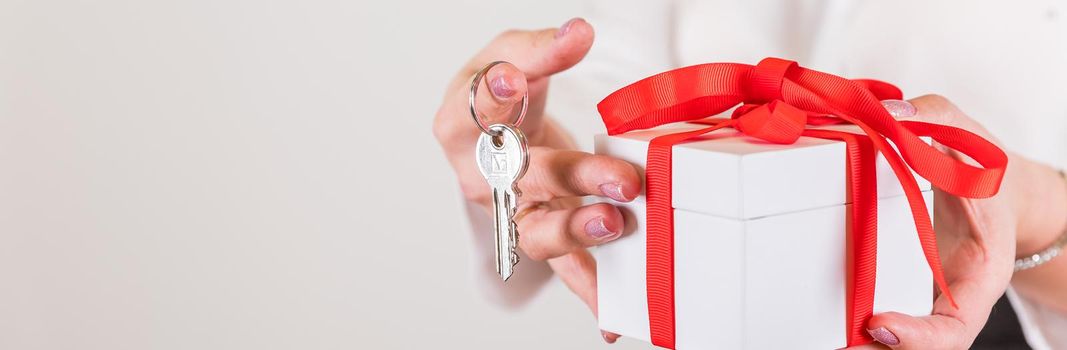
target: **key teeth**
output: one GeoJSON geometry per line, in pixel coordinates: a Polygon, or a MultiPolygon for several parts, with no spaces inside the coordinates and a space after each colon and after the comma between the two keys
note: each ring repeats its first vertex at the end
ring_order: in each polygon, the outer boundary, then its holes
{"type": "Polygon", "coordinates": [[[510,246],[511,250],[511,254],[513,263],[513,267],[518,264],[520,259],[516,251],[519,240],[520,233],[517,229],[517,225],[513,220],[511,223],[515,229],[512,230],[513,236],[510,246]]]}

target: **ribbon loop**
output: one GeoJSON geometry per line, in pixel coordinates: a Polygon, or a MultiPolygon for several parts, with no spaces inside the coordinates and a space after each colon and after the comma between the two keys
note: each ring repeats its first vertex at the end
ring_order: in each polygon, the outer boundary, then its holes
{"type": "Polygon", "coordinates": [[[764,103],[782,98],[781,90],[783,82],[787,73],[793,68],[798,66],[796,62],[772,57],[768,57],[760,61],[751,72],[748,81],[747,91],[749,95],[745,102],[752,103],[764,103]]]}

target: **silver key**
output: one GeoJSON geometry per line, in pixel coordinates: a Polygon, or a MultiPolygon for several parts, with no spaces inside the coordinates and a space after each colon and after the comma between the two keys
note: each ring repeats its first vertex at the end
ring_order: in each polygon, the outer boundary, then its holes
{"type": "Polygon", "coordinates": [[[491,134],[482,133],[477,141],[476,156],[479,169],[492,189],[493,197],[497,271],[504,282],[513,274],[514,267],[518,262],[518,256],[515,251],[519,239],[516,224],[513,219],[516,212],[517,199],[521,193],[515,184],[524,174],[528,166],[528,151],[525,136],[518,128],[504,124],[495,124],[488,127],[491,134]]]}

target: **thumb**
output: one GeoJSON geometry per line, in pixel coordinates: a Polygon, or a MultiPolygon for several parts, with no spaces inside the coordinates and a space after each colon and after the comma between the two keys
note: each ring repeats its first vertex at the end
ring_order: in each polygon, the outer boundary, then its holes
{"type": "Polygon", "coordinates": [[[888,312],[874,316],[869,323],[868,333],[878,342],[895,350],[960,349],[968,348],[975,336],[968,334],[969,330],[959,319],[938,314],[920,317],[916,317],[894,312],[888,312]]]}
{"type": "Polygon", "coordinates": [[[469,72],[474,72],[488,62],[503,60],[511,62],[522,71],[531,82],[565,70],[573,66],[583,59],[592,45],[594,37],[593,27],[582,18],[573,18],[559,27],[532,31],[516,30],[505,31],[499,35],[473,59],[468,68],[469,72]]]}

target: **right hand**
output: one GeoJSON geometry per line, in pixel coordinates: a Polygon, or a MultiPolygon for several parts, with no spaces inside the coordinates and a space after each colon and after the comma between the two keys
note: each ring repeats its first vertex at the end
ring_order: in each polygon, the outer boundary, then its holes
{"type": "MultiPolygon", "coordinates": [[[[619,159],[577,151],[573,141],[544,111],[549,77],[573,66],[585,56],[593,42],[593,28],[582,19],[572,19],[561,27],[534,31],[511,30],[502,33],[465,65],[452,81],[434,120],[433,131],[457,175],[464,196],[482,207],[488,212],[492,210],[491,192],[475,163],[473,150],[480,131],[471,119],[468,104],[470,77],[489,62],[501,60],[513,63],[496,65],[485,76],[486,83],[480,84],[477,105],[478,110],[498,122],[512,117],[525,92],[530,93],[528,114],[520,126],[528,137],[530,164],[527,174],[517,183],[522,192],[519,202],[517,227],[521,235],[518,247],[532,260],[546,260],[553,270],[596,315],[596,262],[586,248],[619,238],[625,225],[624,218],[618,207],[606,202],[582,206],[580,197],[588,195],[604,196],[623,203],[633,199],[641,192],[641,180],[634,166],[619,159]]],[[[604,339],[611,344],[619,335],[603,332],[604,339]]]]}

